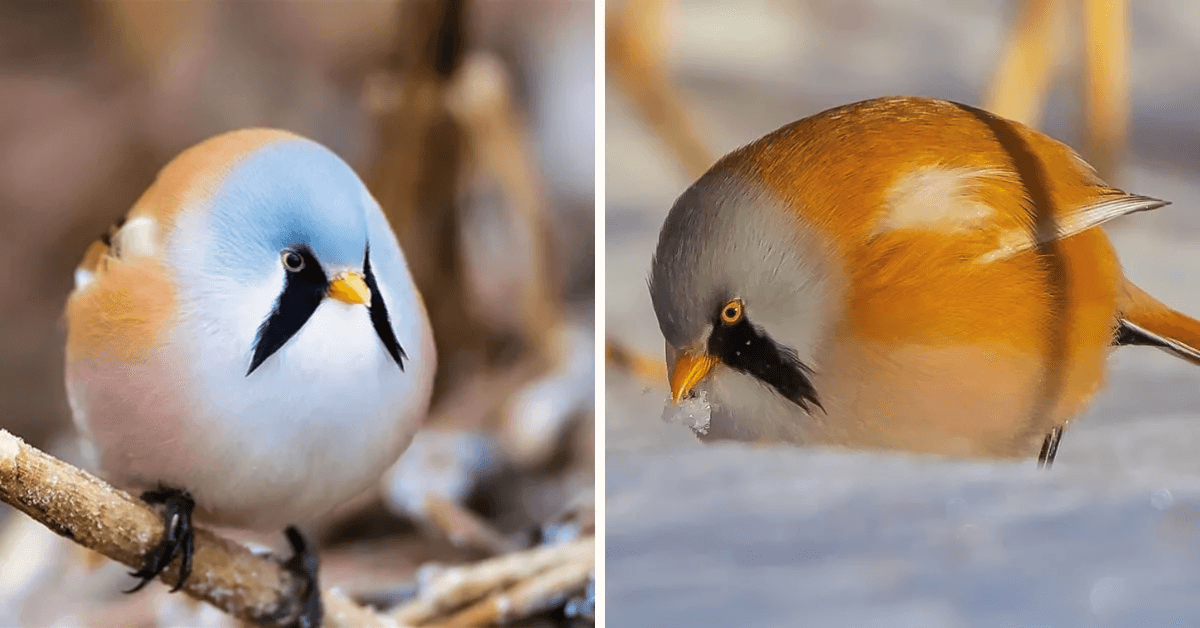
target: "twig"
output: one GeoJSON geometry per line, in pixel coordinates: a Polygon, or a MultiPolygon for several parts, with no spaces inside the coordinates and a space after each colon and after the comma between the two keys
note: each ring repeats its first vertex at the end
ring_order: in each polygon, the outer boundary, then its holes
{"type": "Polygon", "coordinates": [[[660,360],[654,359],[638,352],[611,338],[606,338],[605,355],[607,366],[626,372],[646,383],[655,386],[666,385],[668,376],[664,363],[660,360]]]}
{"type": "Polygon", "coordinates": [[[1085,0],[1084,7],[1085,73],[1085,154],[1101,176],[1111,185],[1118,169],[1120,156],[1127,141],[1130,120],[1129,17],[1130,7],[1127,0],[1085,0]]]}
{"type": "MultiPolygon", "coordinates": [[[[450,568],[441,573],[422,591],[419,598],[397,609],[392,615],[397,621],[414,625],[427,624],[447,614],[518,583],[524,584],[513,589],[510,595],[521,593],[520,604],[532,608],[536,591],[543,591],[551,583],[538,576],[554,573],[569,566],[578,568],[573,573],[584,572],[584,580],[594,567],[595,537],[588,537],[562,545],[544,546],[487,560],[471,566],[450,568]],[[535,588],[531,582],[540,582],[535,588]],[[526,592],[526,584],[531,588],[526,592]]],[[[570,579],[558,574],[551,582],[573,586],[556,590],[565,595],[581,587],[575,587],[570,579]]],[[[512,601],[504,617],[512,618],[517,616],[517,601],[512,601]]]]}
{"type": "Polygon", "coordinates": [[[497,592],[444,621],[424,625],[428,628],[470,628],[504,623],[516,618],[528,617],[548,610],[565,602],[568,595],[583,590],[593,570],[593,564],[589,561],[578,560],[555,567],[537,576],[519,583],[507,592],[497,592]]]}
{"type": "Polygon", "coordinates": [[[683,99],[671,79],[665,63],[662,33],[665,29],[667,12],[670,6],[666,0],[640,0],[627,3],[624,12],[612,8],[607,12],[606,33],[606,60],[618,85],[691,177],[698,177],[710,167],[714,160],[711,151],[698,133],[683,99]]]}
{"type": "Polygon", "coordinates": [[[465,548],[482,550],[491,555],[502,555],[518,550],[518,546],[506,538],[480,517],[445,498],[434,494],[430,494],[425,497],[424,508],[430,522],[456,546],[465,548]]]}
{"type": "MultiPolygon", "coordinates": [[[[60,535],[132,568],[139,568],[164,532],[161,516],[143,502],[81,470],[59,460],[27,444],[5,430],[0,430],[0,500],[18,509],[60,535]]],[[[238,618],[266,626],[284,625],[298,613],[297,594],[303,586],[299,578],[271,559],[255,555],[241,545],[196,528],[193,571],[182,591],[238,618]]],[[[327,616],[325,628],[391,625],[358,619],[349,624],[327,616]]],[[[173,586],[178,580],[177,561],[162,574],[161,581],[173,586]]],[[[359,617],[326,592],[337,615],[359,617]]]]}
{"type": "Polygon", "coordinates": [[[994,114],[1033,126],[1037,125],[1058,57],[1061,52],[1065,27],[1064,4],[1063,0],[1021,0],[1018,21],[1011,31],[1002,57],[985,99],[985,108],[994,114]]]}
{"type": "MultiPolygon", "coordinates": [[[[1084,109],[1085,119],[1085,154],[1101,176],[1111,182],[1127,139],[1129,122],[1129,3],[1125,0],[1085,0],[1082,4],[1085,53],[1084,109]]],[[[1033,126],[1037,124],[1059,60],[1062,55],[1067,26],[1066,3],[1062,0],[1022,0],[1016,25],[1011,32],[1002,58],[985,100],[985,108],[995,114],[1033,126]]]]}
{"type": "Polygon", "coordinates": [[[377,614],[363,607],[359,606],[338,589],[323,590],[324,617],[323,624],[324,628],[343,627],[368,628],[406,628],[403,624],[399,623],[393,618],[377,614]]]}

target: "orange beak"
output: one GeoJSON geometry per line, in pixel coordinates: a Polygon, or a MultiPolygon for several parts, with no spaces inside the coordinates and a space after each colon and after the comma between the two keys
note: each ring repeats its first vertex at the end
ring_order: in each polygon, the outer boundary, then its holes
{"type": "Polygon", "coordinates": [[[681,353],[673,365],[670,383],[671,385],[672,401],[677,404],[687,395],[691,392],[694,387],[706,377],[718,361],[715,357],[706,354],[694,355],[687,353],[681,353]]]}
{"type": "Polygon", "coordinates": [[[370,292],[363,276],[359,273],[351,271],[347,271],[337,275],[329,284],[327,290],[327,296],[351,304],[358,304],[370,306],[371,297],[370,292]]]}

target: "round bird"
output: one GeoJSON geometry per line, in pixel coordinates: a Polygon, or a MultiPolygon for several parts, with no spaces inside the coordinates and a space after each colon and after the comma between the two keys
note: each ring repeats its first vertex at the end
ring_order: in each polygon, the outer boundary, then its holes
{"type": "MultiPolygon", "coordinates": [[[[374,483],[407,446],[428,408],[436,359],[430,323],[400,247],[380,207],[348,165],[323,146],[285,131],[250,129],[222,134],[187,150],[170,162],[116,228],[87,250],[67,306],[66,386],[74,419],[98,468],[117,485],[144,490],[143,499],[166,504],[167,535],[141,571],[139,588],[159,574],[176,555],[182,555],[180,586],[188,575],[191,555],[190,514],[219,525],[271,531],[320,516],[374,483]]],[[[310,573],[311,613],[321,615],[314,573],[310,573]]],[[[288,536],[298,555],[307,553],[299,533],[290,527],[288,536]]]]}
{"type": "Polygon", "coordinates": [[[962,104],[898,96],[850,104],[792,123],[724,157],[678,198],[664,222],[652,264],[649,289],[666,348],[672,400],[677,405],[698,394],[711,404],[711,418],[700,438],[782,442],[896,450],[945,455],[1052,460],[1062,429],[1102,388],[1110,347],[1123,344],[1151,345],[1200,364],[1200,323],[1155,301],[1126,278],[1101,224],[1122,215],[1161,207],[1167,203],[1107,186],[1072,149],[1030,128],[962,104]]]}

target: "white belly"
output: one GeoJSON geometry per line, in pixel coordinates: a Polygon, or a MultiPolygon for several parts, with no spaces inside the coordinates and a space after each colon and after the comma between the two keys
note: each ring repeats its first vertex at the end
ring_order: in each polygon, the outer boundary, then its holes
{"type": "Polygon", "coordinates": [[[189,337],[176,330],[163,348],[145,363],[81,364],[67,360],[67,388],[76,423],[92,447],[95,461],[106,478],[133,491],[163,485],[188,491],[197,502],[198,516],[215,524],[268,530],[318,517],[373,484],[407,446],[426,411],[433,375],[420,361],[432,357],[432,338],[406,343],[406,371],[400,371],[369,324],[367,308],[327,301],[288,343],[247,378],[248,354],[235,334],[189,337]]]}

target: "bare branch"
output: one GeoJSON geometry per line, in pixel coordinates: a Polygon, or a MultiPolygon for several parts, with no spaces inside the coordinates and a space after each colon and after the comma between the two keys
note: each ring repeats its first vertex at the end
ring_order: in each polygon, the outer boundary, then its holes
{"type": "MultiPolygon", "coordinates": [[[[0,500],[20,510],[58,534],[132,568],[140,568],[164,531],[161,515],[141,501],[87,473],[30,446],[5,430],[0,430],[0,500]]],[[[196,529],[193,572],[182,590],[236,617],[263,625],[283,625],[298,612],[297,593],[302,585],[300,579],[273,560],[253,554],[241,545],[217,536],[204,529],[196,529]]],[[[178,565],[175,561],[161,576],[163,582],[173,586],[178,580],[178,565]]]]}
{"type": "MultiPolygon", "coordinates": [[[[325,628],[403,628],[407,625],[484,626],[540,613],[584,588],[594,569],[595,537],[587,537],[568,543],[516,552],[471,565],[446,568],[434,578],[417,599],[387,617],[355,604],[338,590],[324,589],[325,628]]],[[[143,502],[89,474],[36,449],[6,431],[0,429],[0,500],[18,509],[55,532],[105,556],[133,568],[140,567],[165,530],[160,515],[143,502]]],[[[266,626],[284,626],[297,615],[300,579],[271,558],[255,555],[241,545],[196,528],[193,572],[182,590],[238,618],[266,626]]],[[[178,582],[177,566],[174,562],[160,578],[169,586],[178,582]]]]}

